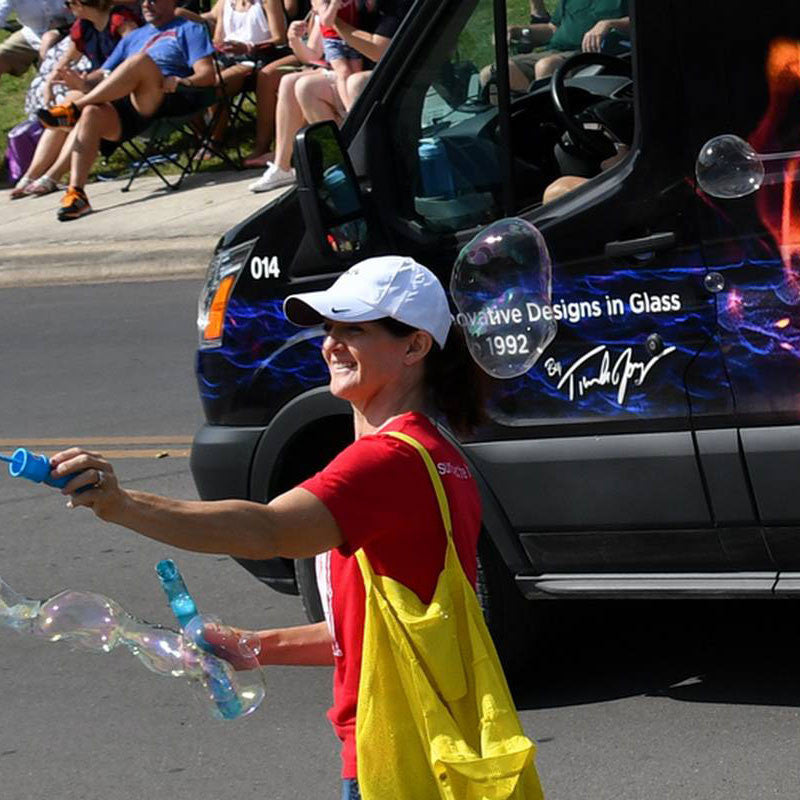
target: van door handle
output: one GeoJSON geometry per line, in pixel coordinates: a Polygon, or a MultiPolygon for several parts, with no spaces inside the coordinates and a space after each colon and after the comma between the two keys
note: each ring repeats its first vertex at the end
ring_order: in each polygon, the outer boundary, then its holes
{"type": "Polygon", "coordinates": [[[615,258],[642,254],[672,247],[676,244],[677,238],[675,232],[660,232],[641,238],[608,242],[605,246],[605,256],[615,258]]]}

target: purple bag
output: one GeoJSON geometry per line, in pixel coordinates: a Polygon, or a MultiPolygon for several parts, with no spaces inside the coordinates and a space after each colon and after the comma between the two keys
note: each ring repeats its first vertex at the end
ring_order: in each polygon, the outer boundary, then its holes
{"type": "Polygon", "coordinates": [[[41,124],[36,120],[27,120],[15,126],[9,133],[6,154],[8,169],[9,180],[16,183],[27,170],[31,162],[39,139],[43,131],[41,124]]]}

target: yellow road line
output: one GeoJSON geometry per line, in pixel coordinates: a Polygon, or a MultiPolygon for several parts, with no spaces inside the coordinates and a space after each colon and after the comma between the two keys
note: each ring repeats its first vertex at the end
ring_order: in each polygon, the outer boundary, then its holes
{"type": "Polygon", "coordinates": [[[120,449],[122,450],[103,450],[102,454],[105,458],[114,459],[141,458],[139,459],[150,458],[166,457],[175,458],[188,458],[190,454],[190,449],[167,449],[163,450],[155,449],[150,449],[128,450],[120,449]],[[160,455],[164,453],[168,456],[160,455]]]}

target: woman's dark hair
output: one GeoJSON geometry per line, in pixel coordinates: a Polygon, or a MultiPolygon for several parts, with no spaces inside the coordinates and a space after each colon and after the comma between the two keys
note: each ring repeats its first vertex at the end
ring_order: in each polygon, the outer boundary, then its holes
{"type": "MultiPolygon", "coordinates": [[[[432,404],[444,414],[451,428],[458,434],[468,434],[485,421],[485,385],[484,374],[471,357],[461,326],[452,324],[443,349],[434,341],[424,363],[424,379],[432,404]]],[[[376,321],[399,339],[407,336],[418,329],[386,316],[376,321]]]]}

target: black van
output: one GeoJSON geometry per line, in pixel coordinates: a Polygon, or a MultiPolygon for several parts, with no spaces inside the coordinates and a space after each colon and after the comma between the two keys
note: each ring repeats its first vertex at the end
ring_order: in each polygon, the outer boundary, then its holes
{"type": "MultiPolygon", "coordinates": [[[[461,444],[483,491],[485,533],[480,547],[482,597],[501,650],[515,635],[522,597],[776,597],[800,592],[800,162],[800,25],[800,4],[768,0],[756,8],[743,0],[639,0],[631,3],[630,50],[619,55],[579,55],[520,95],[508,90],[506,30],[519,3],[503,0],[417,0],[340,132],[330,125],[311,126],[294,145],[299,184],[229,231],[218,244],[200,301],[197,379],[207,421],[196,436],[190,463],[203,499],[235,497],[266,501],[319,469],[353,437],[348,409],[326,392],[327,372],[319,353],[321,330],[297,330],[280,313],[285,295],[324,286],[356,260],[379,253],[407,253],[431,268],[450,287],[454,263],[480,282],[478,251],[501,220],[517,233],[533,225],[544,237],[551,265],[546,304],[527,301],[525,265],[504,281],[494,260],[480,300],[516,291],[520,309],[548,323],[549,332],[525,369],[488,370],[490,423],[461,444]],[[541,203],[545,189],[565,173],[588,179],[553,202],[541,203]],[[726,134],[718,163],[705,164],[706,184],[697,184],[698,156],[717,153],[708,141],[726,134]],[[601,162],[624,151],[627,155],[605,171],[601,162]]],[[[310,564],[277,559],[242,564],[278,591],[300,592],[311,619],[321,618],[310,564]]],[[[491,338],[492,321],[474,322],[490,305],[467,307],[454,296],[453,309],[476,345],[512,351],[514,331],[491,338]]]]}

